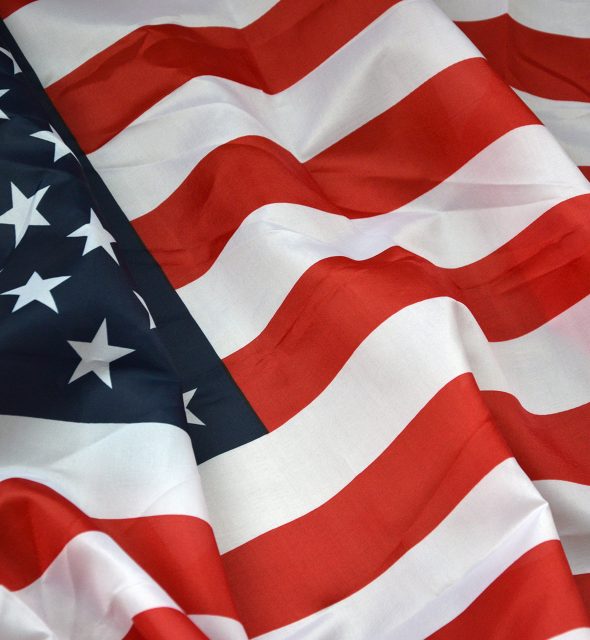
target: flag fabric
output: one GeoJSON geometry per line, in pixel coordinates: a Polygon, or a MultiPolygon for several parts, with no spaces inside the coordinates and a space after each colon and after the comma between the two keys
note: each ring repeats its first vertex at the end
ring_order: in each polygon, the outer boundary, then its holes
{"type": "Polygon", "coordinates": [[[415,0],[155,0],[131,1],[3,0],[0,40],[0,354],[0,639],[74,639],[464,639],[583,640],[590,637],[590,186],[586,178],[590,164],[590,10],[583,1],[415,0]]]}
{"type": "Polygon", "coordinates": [[[185,415],[178,377],[152,327],[154,322],[123,262],[118,243],[99,218],[79,161],[56,133],[9,50],[0,50],[2,96],[0,249],[3,258],[0,285],[1,418],[0,423],[0,636],[3,640],[43,638],[137,638],[154,625],[163,625],[166,637],[206,637],[198,629],[211,629],[211,637],[243,637],[208,520],[190,441],[185,432],[174,425],[184,425],[185,415]],[[195,628],[180,611],[181,607],[197,615],[195,628]]]}
{"type": "Polygon", "coordinates": [[[590,57],[590,11],[586,2],[541,2],[537,0],[520,0],[513,2],[498,0],[470,2],[465,0],[437,0],[439,5],[457,24],[485,56],[495,69],[549,129],[585,175],[590,178],[590,73],[587,62],[590,57]]]}

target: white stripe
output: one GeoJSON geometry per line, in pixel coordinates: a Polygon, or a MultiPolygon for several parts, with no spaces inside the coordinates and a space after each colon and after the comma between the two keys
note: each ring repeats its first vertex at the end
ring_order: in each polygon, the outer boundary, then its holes
{"type": "Polygon", "coordinates": [[[82,424],[4,415],[0,417],[0,478],[21,477],[40,482],[54,489],[90,516],[98,518],[125,518],[165,514],[183,514],[208,519],[190,439],[184,431],[174,426],[154,423],[122,424],[82,424]]]}
{"type": "MultiPolygon", "coordinates": [[[[0,629],[2,640],[63,640],[63,636],[58,636],[49,628],[44,620],[21,600],[19,593],[10,592],[0,585],[0,629]]],[[[241,623],[233,619],[220,616],[206,615],[188,615],[187,617],[211,640],[246,640],[247,636],[241,623]]]]}
{"type": "MultiPolygon", "coordinates": [[[[590,359],[586,356],[590,351],[590,333],[587,328],[590,315],[590,295],[535,330],[521,337],[506,341],[489,343],[489,351],[481,341],[483,334],[469,345],[463,341],[467,356],[481,388],[501,390],[513,393],[520,400],[523,407],[532,413],[543,414],[557,413],[590,402],[590,359]]],[[[475,324],[470,314],[469,322],[475,324]]]]}
{"type": "Polygon", "coordinates": [[[586,330],[590,307],[590,296],[537,330],[517,339],[500,343],[489,343],[466,307],[450,298],[435,298],[406,307],[383,323],[360,345],[327,388],[311,403],[285,424],[267,435],[201,464],[199,468],[216,538],[223,553],[269,530],[302,516],[334,496],[375,460],[443,386],[461,374],[472,371],[481,389],[511,392],[529,411],[542,414],[560,411],[590,401],[590,333],[586,330]]]}
{"type": "Polygon", "coordinates": [[[471,263],[487,255],[508,241],[551,207],[570,197],[588,192],[588,183],[543,126],[531,125],[514,130],[502,136],[441,184],[407,205],[387,214],[354,220],[297,205],[278,203],[262,207],[247,218],[230,240],[213,265],[203,276],[178,290],[179,295],[219,355],[224,358],[249,343],[262,332],[299,278],[314,264],[329,256],[345,256],[357,260],[370,258],[392,246],[398,245],[442,267],[453,268],[471,263]]]}
{"type": "MultiPolygon", "coordinates": [[[[23,616],[24,622],[37,615],[59,640],[120,640],[130,630],[133,616],[150,609],[160,607],[178,608],[174,602],[150,576],[126,554],[121,549],[111,538],[101,532],[88,532],[79,535],[71,540],[54,560],[40,578],[28,586],[9,595],[9,607],[13,604],[15,595],[34,616],[23,616]]],[[[5,638],[4,620],[0,619],[0,637],[5,638]]],[[[5,591],[0,594],[1,599],[7,598],[5,591]]]]}
{"type": "Polygon", "coordinates": [[[488,19],[502,15],[507,12],[508,0],[434,0],[439,7],[454,21],[476,21],[488,19]]]}
{"type": "Polygon", "coordinates": [[[540,543],[557,538],[548,507],[513,460],[507,460],[487,475],[432,532],[374,581],[344,600],[282,628],[260,636],[264,640],[301,640],[309,638],[340,638],[347,640],[362,640],[368,638],[386,638],[390,640],[422,640],[460,614],[488,586],[522,555],[540,543]]]}
{"type": "Polygon", "coordinates": [[[188,617],[193,621],[206,636],[210,640],[247,640],[247,636],[245,631],[243,625],[234,619],[220,616],[208,615],[189,615],[188,617]]]}
{"type": "Polygon", "coordinates": [[[554,34],[584,38],[590,37],[590,15],[587,0],[520,0],[516,2],[507,0],[434,0],[453,21],[473,21],[484,20],[508,13],[517,22],[535,30],[554,34]]]}
{"type": "Polygon", "coordinates": [[[535,482],[536,487],[550,505],[557,529],[573,573],[577,574],[590,573],[590,486],[567,481],[555,480],[543,480],[535,482]]]}
{"type": "Polygon", "coordinates": [[[45,87],[53,83],[101,51],[141,26],[159,24],[177,24],[187,26],[223,26],[241,28],[260,17],[274,5],[277,0],[238,0],[219,2],[207,0],[167,0],[164,4],[159,0],[128,0],[124,2],[117,0],[39,0],[25,6],[7,18],[5,22],[45,87]]]}
{"type": "Polygon", "coordinates": [[[47,625],[40,616],[29,608],[16,594],[9,591],[0,584],[0,631],[2,640],[60,640],[47,625]]]}
{"type": "Polygon", "coordinates": [[[241,136],[258,135],[274,140],[303,161],[315,155],[389,108],[434,75],[455,62],[480,55],[474,47],[429,0],[404,0],[394,6],[307,76],[281,93],[273,95],[220,78],[203,76],[189,81],[146,112],[125,130],[89,157],[130,220],[150,211],[170,195],[203,157],[216,147],[241,136]]]}
{"type": "Polygon", "coordinates": [[[590,640],[590,628],[586,627],[582,627],[559,635],[551,638],[548,640],[590,640]]]}
{"type": "MultiPolygon", "coordinates": [[[[577,165],[582,166],[590,166],[590,103],[554,100],[537,97],[522,91],[514,90],[517,94],[549,129],[577,165]]],[[[590,16],[590,4],[587,10],[590,16]]]]}

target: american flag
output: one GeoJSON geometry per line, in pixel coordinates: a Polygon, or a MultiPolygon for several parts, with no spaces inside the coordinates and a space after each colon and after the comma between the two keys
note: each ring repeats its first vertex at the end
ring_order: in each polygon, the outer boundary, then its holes
{"type": "Polygon", "coordinates": [[[244,640],[590,639],[590,182],[590,4],[581,0],[140,0],[0,0],[0,447],[0,640],[244,640]]]}

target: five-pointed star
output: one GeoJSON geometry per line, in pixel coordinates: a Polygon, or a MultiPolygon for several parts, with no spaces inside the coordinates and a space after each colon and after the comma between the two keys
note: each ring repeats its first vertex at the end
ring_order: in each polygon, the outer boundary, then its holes
{"type": "Polygon", "coordinates": [[[31,134],[29,136],[54,144],[54,162],[67,155],[72,152],[64,142],[54,128],[50,124],[50,130],[44,130],[31,134]]]}
{"type": "Polygon", "coordinates": [[[109,345],[108,340],[106,318],[100,326],[97,332],[91,342],[69,341],[68,342],[81,358],[68,383],[70,383],[83,376],[92,372],[96,374],[102,382],[112,389],[112,385],[110,371],[110,363],[134,351],[133,349],[109,345]]]}
{"type": "Polygon", "coordinates": [[[13,312],[21,308],[34,301],[38,301],[58,313],[57,307],[51,291],[62,283],[69,279],[70,276],[66,276],[42,279],[37,272],[34,272],[25,285],[2,293],[0,295],[16,295],[18,298],[11,312],[13,312]]]}
{"type": "MultiPolygon", "coordinates": [[[[0,119],[9,119],[9,116],[4,113],[4,111],[0,110],[0,119]]],[[[9,90],[7,89],[0,89],[0,97],[4,96],[9,90]]]]}
{"type": "Polygon", "coordinates": [[[13,74],[17,74],[17,73],[21,72],[21,68],[20,68],[11,52],[4,48],[0,47],[0,52],[9,57],[13,64],[13,74]]]}
{"type": "Polygon", "coordinates": [[[188,405],[193,398],[198,388],[196,388],[187,392],[183,393],[183,402],[185,407],[186,417],[187,423],[205,426],[205,424],[194,414],[188,409],[188,405]]]}
{"type": "Polygon", "coordinates": [[[37,209],[40,201],[47,191],[49,187],[44,187],[28,198],[13,184],[11,184],[12,204],[12,208],[0,215],[0,224],[12,224],[15,228],[15,247],[19,244],[26,232],[29,226],[46,226],[50,224],[41,214],[37,209]]]}
{"type": "Polygon", "coordinates": [[[97,248],[103,248],[112,258],[118,265],[118,261],[111,245],[116,242],[112,235],[102,226],[98,218],[92,209],[90,211],[90,222],[84,225],[68,235],[68,237],[86,237],[85,247],[82,256],[97,248]]]}

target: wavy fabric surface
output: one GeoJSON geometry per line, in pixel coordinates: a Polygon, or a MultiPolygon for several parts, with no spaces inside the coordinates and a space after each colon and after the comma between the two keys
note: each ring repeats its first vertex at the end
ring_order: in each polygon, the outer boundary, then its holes
{"type": "Polygon", "coordinates": [[[436,0],[437,3],[483,53],[491,65],[516,92],[519,96],[552,132],[586,176],[590,178],[590,73],[587,62],[590,56],[590,18],[587,3],[576,0],[559,0],[549,3],[538,0],[486,0],[475,2],[467,0],[436,0]]]}
{"type": "Polygon", "coordinates": [[[0,639],[243,640],[590,639],[590,182],[590,9],[584,0],[224,0],[152,0],[138,1],[0,0],[6,31],[0,44],[0,67],[9,95],[0,94],[0,134],[7,143],[0,161],[10,179],[0,190],[0,230],[15,234],[0,238],[0,350],[5,363],[0,396],[0,639]],[[25,286],[18,266],[42,253],[46,261],[25,286]],[[55,320],[51,355],[31,326],[45,327],[55,320]],[[31,161],[25,137],[53,152],[31,161]],[[43,108],[20,114],[32,94],[43,108]]]}

